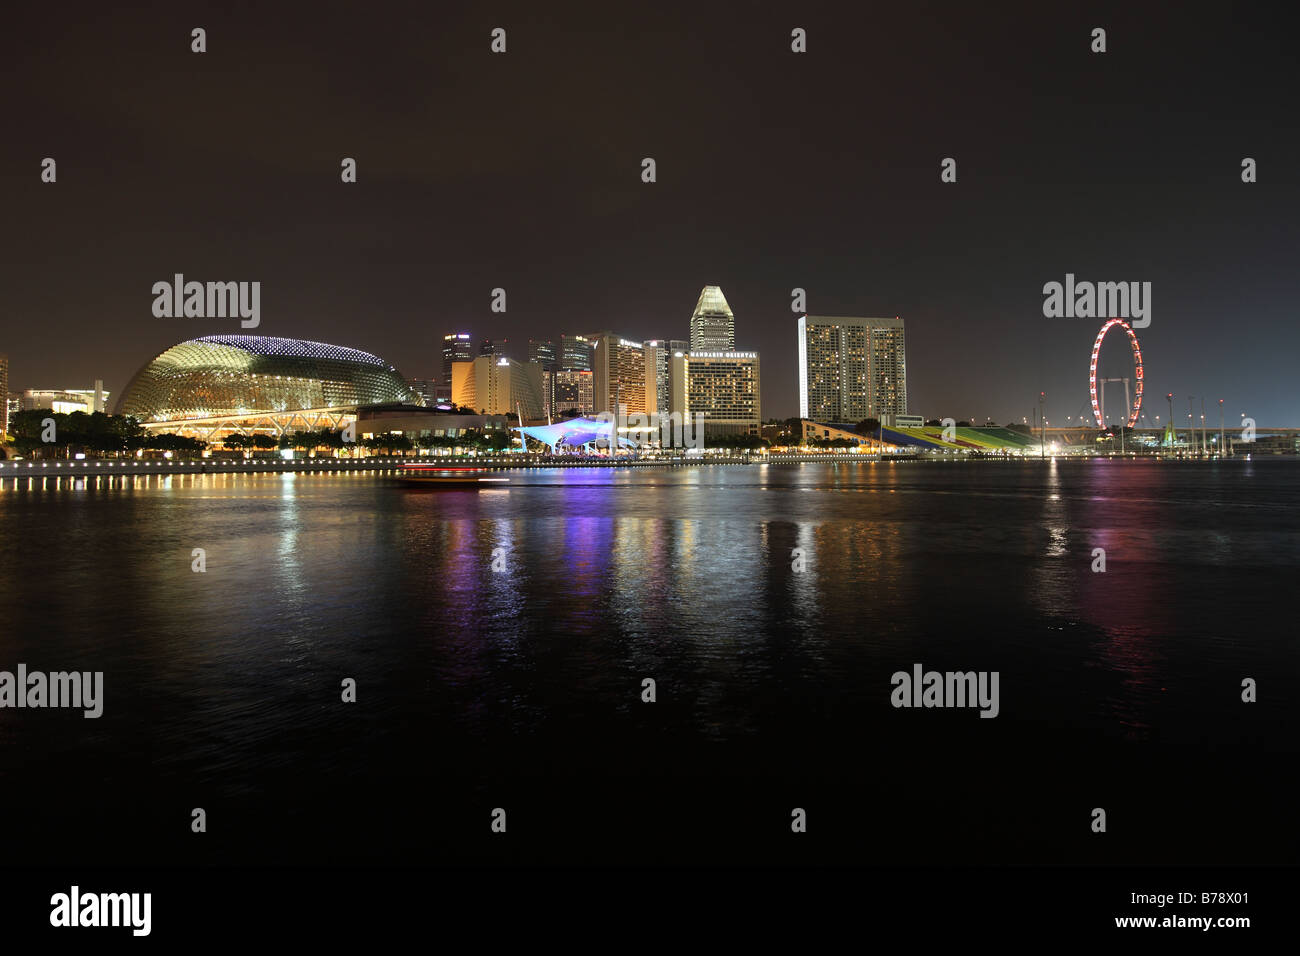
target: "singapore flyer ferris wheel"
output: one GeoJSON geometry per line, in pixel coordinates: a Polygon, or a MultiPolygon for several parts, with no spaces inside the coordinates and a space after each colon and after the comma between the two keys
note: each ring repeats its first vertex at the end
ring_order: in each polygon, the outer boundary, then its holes
{"type": "Polygon", "coordinates": [[[1137,423],[1141,409],[1143,390],[1143,364],[1139,342],[1131,326],[1124,319],[1112,318],[1103,325],[1096,338],[1091,353],[1089,382],[1092,409],[1098,428],[1103,429],[1107,427],[1104,412],[1104,396],[1105,384],[1109,382],[1124,382],[1127,408],[1129,393],[1129,378],[1104,378],[1099,380],[1097,376],[1098,358],[1103,341],[1108,331],[1115,326],[1123,328],[1129,338],[1135,367],[1134,386],[1131,409],[1129,409],[1126,427],[1133,428],[1137,423]],[[1099,381],[1102,389],[1100,402],[1098,389],[1099,381]]]}

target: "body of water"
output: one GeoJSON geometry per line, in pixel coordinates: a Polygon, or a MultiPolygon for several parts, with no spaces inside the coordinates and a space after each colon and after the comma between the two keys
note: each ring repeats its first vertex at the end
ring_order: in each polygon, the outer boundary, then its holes
{"type": "Polygon", "coordinates": [[[1290,802],[1300,688],[1292,593],[1300,560],[1300,464],[1294,461],[1094,461],[808,464],[649,470],[512,471],[507,489],[411,491],[376,475],[195,476],[2,482],[0,486],[0,669],[103,671],[105,713],[0,708],[0,806],[22,829],[6,835],[9,862],[673,862],[771,860],[882,863],[1291,861],[1300,843],[1290,802]],[[892,707],[892,673],[924,669],[998,672],[1000,712],[892,707]],[[808,833],[791,834],[792,808],[807,811],[808,833]],[[1242,703],[1242,679],[1258,681],[1258,703],[1242,703]],[[495,807],[507,810],[507,834],[490,832],[495,807]],[[1107,833],[1091,832],[1092,809],[1106,809],[1107,833]],[[207,833],[190,832],[195,807],[207,811],[207,833]],[[356,703],[340,700],[347,679],[356,680],[356,703]],[[642,702],[645,679],[655,681],[656,702],[642,702]],[[206,572],[193,571],[194,548],[205,552],[206,572]]]}

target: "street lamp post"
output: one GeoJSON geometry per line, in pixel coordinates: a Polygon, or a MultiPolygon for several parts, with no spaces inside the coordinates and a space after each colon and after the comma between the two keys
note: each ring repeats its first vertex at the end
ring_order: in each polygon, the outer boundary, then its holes
{"type": "Polygon", "coordinates": [[[1224,457],[1225,440],[1224,435],[1224,419],[1223,408],[1224,400],[1219,398],[1218,403],[1220,407],[1221,419],[1221,423],[1219,439],[1219,446],[1218,450],[1220,458],[1224,457]]]}
{"type": "Polygon", "coordinates": [[[1202,457],[1208,457],[1208,444],[1206,428],[1206,421],[1204,401],[1204,397],[1202,397],[1201,427],[1201,435],[1202,457]]]}
{"type": "Polygon", "coordinates": [[[1040,430],[1040,460],[1045,458],[1045,429],[1044,410],[1045,392],[1040,391],[1039,406],[1040,430]]]}
{"type": "Polygon", "coordinates": [[[1169,457],[1174,458],[1174,393],[1171,392],[1164,397],[1169,401],[1169,457]]]}

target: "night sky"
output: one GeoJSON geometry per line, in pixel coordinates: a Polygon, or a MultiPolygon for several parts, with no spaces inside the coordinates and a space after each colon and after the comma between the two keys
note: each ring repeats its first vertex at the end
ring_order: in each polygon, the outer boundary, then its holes
{"type": "MultiPolygon", "coordinates": [[[[1299,154],[1295,38],[1267,5],[1167,6],[1142,13],[1128,3],[1071,5],[725,3],[721,4],[169,4],[151,8],[25,4],[6,10],[3,34],[3,298],[0,351],[10,356],[10,387],[88,387],[98,377],[116,394],[140,365],[171,344],[197,335],[241,332],[237,320],[155,319],[150,286],[179,272],[199,281],[262,281],[262,334],[315,339],[375,351],[412,378],[437,374],[441,334],[456,329],[516,343],[607,328],[635,338],[682,337],[702,285],[721,285],[736,314],[737,346],[762,352],[764,418],[797,414],[794,286],[807,289],[809,313],[904,317],[907,327],[909,405],[915,414],[1021,420],[1044,389],[1053,425],[1086,409],[1088,352],[1101,321],[1043,317],[1043,283],[1065,278],[1153,283],[1152,326],[1142,331],[1149,412],[1164,415],[1166,391],[1185,416],[1188,395],[1226,398],[1229,424],[1244,412],[1263,425],[1297,424],[1299,154]],[[507,29],[508,53],[490,53],[490,30],[507,29]],[[940,160],[957,159],[958,183],[940,183],[940,160]],[[1107,28],[1108,53],[1089,52],[1094,26],[1107,28]],[[340,182],[342,157],[358,160],[358,183],[340,182]],[[207,29],[208,53],[189,52],[194,26],[207,29]],[[489,311],[491,289],[507,289],[508,313],[489,311]],[[57,159],[58,183],[40,182],[41,159],[57,159]],[[1241,159],[1257,159],[1259,182],[1242,184],[1241,159]],[[641,158],[656,159],[658,183],[641,183],[641,158]],[[807,30],[808,53],[790,52],[792,28],[807,30]]],[[[1102,354],[1106,374],[1132,375],[1124,341],[1116,335],[1102,354]]]]}

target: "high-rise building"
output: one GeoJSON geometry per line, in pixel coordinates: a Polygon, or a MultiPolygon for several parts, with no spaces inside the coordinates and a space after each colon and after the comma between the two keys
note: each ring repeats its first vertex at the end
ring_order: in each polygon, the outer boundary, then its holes
{"type": "Polygon", "coordinates": [[[455,362],[470,361],[474,358],[472,351],[471,335],[467,332],[457,332],[444,335],[442,353],[442,386],[452,386],[452,367],[455,362]]]}
{"type": "Polygon", "coordinates": [[[497,340],[489,339],[485,339],[480,344],[479,355],[482,356],[508,357],[509,348],[508,339],[501,339],[497,340]]]}
{"type": "Polygon", "coordinates": [[[8,359],[6,355],[0,353],[0,405],[4,406],[0,408],[0,443],[6,439],[8,432],[8,359]]]}
{"type": "Polygon", "coordinates": [[[670,402],[669,411],[682,411],[693,422],[696,415],[703,415],[706,440],[721,435],[759,435],[761,430],[761,390],[759,354],[751,351],[692,351],[688,353],[673,352],[670,358],[670,392],[676,392],[676,408],[670,402]]]}
{"type": "Polygon", "coordinates": [[[558,370],[550,374],[552,382],[551,414],[555,417],[564,417],[571,409],[581,415],[594,415],[594,372],[587,370],[558,370]]]}
{"type": "Polygon", "coordinates": [[[611,413],[625,415],[647,413],[647,373],[645,352],[642,343],[632,341],[607,331],[585,336],[594,346],[592,356],[594,379],[594,413],[611,413]]]}
{"type": "Polygon", "coordinates": [[[545,340],[536,340],[530,338],[528,342],[528,361],[537,363],[545,370],[552,370],[556,368],[557,354],[556,345],[553,341],[545,340]]]}
{"type": "Polygon", "coordinates": [[[855,423],[867,418],[907,413],[904,324],[900,318],[821,317],[805,315],[798,318],[798,339],[800,414],[802,418],[827,423],[855,423]]]}
{"type": "Polygon", "coordinates": [[[546,403],[544,398],[542,369],[537,363],[516,361],[503,356],[481,356],[471,361],[453,363],[452,399],[456,404],[490,415],[501,415],[521,411],[525,421],[537,421],[545,416],[546,403]]]}
{"type": "Polygon", "coordinates": [[[559,370],[592,370],[593,344],[587,337],[579,335],[562,335],[557,360],[559,370]]]}
{"type": "Polygon", "coordinates": [[[646,403],[648,412],[667,412],[669,405],[669,358],[670,352],[666,340],[647,340],[643,345],[646,362],[646,403]]]}
{"type": "Polygon", "coordinates": [[[649,340],[644,343],[646,359],[647,412],[667,413],[671,407],[671,358],[676,352],[686,353],[689,349],[689,344],[683,340],[671,339],[669,340],[649,340]]]}
{"type": "Polygon", "coordinates": [[[409,381],[411,389],[422,399],[424,406],[433,406],[436,402],[436,395],[437,383],[431,380],[417,379],[413,379],[409,381]]]}
{"type": "Polygon", "coordinates": [[[735,321],[734,316],[720,288],[716,286],[706,286],[702,291],[690,321],[690,351],[733,351],[735,347],[735,321]]]}
{"type": "Polygon", "coordinates": [[[904,331],[902,318],[895,318],[880,325],[873,322],[868,380],[870,388],[868,417],[885,418],[907,414],[906,369],[904,331]]]}
{"type": "Polygon", "coordinates": [[[22,410],[21,394],[15,393],[8,393],[6,405],[9,421],[12,421],[15,414],[22,410]]]}

